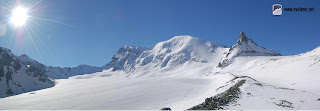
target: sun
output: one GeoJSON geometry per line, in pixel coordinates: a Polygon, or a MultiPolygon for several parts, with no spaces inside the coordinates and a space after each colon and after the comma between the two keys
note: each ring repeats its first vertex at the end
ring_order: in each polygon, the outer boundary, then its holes
{"type": "Polygon", "coordinates": [[[10,20],[15,26],[20,26],[18,27],[24,26],[28,19],[28,10],[26,8],[19,6],[15,8],[12,12],[12,14],[10,20]]]}

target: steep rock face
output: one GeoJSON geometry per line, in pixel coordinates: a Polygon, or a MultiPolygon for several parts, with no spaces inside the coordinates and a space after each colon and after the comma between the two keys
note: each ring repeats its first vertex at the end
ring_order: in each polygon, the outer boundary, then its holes
{"type": "Polygon", "coordinates": [[[155,69],[164,71],[169,70],[188,62],[206,63],[211,61],[214,57],[215,51],[218,48],[226,48],[223,45],[193,37],[189,36],[176,36],[171,39],[166,41],[161,42],[153,46],[148,48],[138,47],[126,46],[120,49],[116,55],[114,55],[111,62],[106,65],[115,70],[122,70],[126,72],[132,72],[136,70],[142,69],[147,70],[155,69]]]}
{"type": "Polygon", "coordinates": [[[234,45],[230,48],[228,53],[227,54],[225,58],[224,57],[220,63],[219,63],[218,67],[222,67],[222,68],[227,66],[227,65],[231,64],[234,58],[240,56],[280,56],[281,54],[276,52],[276,51],[262,47],[259,46],[245,35],[244,32],[241,32],[239,36],[239,38],[235,45],[234,45]]]}
{"type": "Polygon", "coordinates": [[[38,62],[38,61],[32,59],[26,55],[24,54],[21,55],[17,57],[21,60],[21,62],[27,65],[35,67],[48,76],[55,79],[67,78],[72,76],[84,74],[88,74],[96,72],[99,72],[103,70],[103,68],[102,67],[98,67],[86,65],[80,65],[77,67],[57,67],[47,66],[43,64],[38,62]]]}
{"type": "Polygon", "coordinates": [[[22,63],[16,56],[11,53],[11,51],[5,48],[0,47],[0,98],[9,96],[25,92],[41,89],[54,86],[54,84],[53,80],[48,77],[38,69],[34,67],[33,66],[29,67],[22,63]]]}
{"type": "Polygon", "coordinates": [[[140,47],[135,47],[126,45],[126,46],[123,47],[119,49],[119,51],[113,56],[111,61],[105,66],[107,67],[111,67],[113,71],[120,70],[124,70],[126,72],[130,72],[134,70],[136,59],[140,56],[142,52],[146,50],[148,48],[140,47]]]}

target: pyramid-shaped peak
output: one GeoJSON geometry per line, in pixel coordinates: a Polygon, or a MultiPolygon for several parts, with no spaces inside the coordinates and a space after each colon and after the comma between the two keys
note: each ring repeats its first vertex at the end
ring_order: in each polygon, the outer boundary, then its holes
{"type": "Polygon", "coordinates": [[[240,32],[240,36],[246,36],[244,32],[240,32]]]}
{"type": "Polygon", "coordinates": [[[245,34],[244,32],[241,32],[239,36],[238,41],[243,42],[247,42],[249,40],[245,34]]]}

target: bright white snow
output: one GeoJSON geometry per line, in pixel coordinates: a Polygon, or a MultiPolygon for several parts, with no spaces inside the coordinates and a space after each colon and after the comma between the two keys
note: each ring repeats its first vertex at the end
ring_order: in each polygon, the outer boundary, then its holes
{"type": "Polygon", "coordinates": [[[128,109],[126,110],[133,109],[139,110],[146,109],[151,109],[158,110],[164,107],[170,107],[174,109],[187,109],[202,102],[206,98],[216,94],[215,89],[222,85],[229,80],[233,78],[232,76],[218,76],[207,78],[176,78],[170,77],[148,78],[133,78],[133,79],[118,77],[117,76],[113,77],[107,72],[100,73],[89,75],[76,76],[69,79],[65,79],[57,80],[57,84],[55,87],[14,96],[0,99],[0,109],[128,109]]]}

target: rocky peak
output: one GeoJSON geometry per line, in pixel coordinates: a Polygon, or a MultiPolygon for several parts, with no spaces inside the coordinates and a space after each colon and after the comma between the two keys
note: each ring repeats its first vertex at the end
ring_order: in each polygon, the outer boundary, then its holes
{"type": "Polygon", "coordinates": [[[281,54],[276,52],[276,51],[262,47],[259,46],[245,35],[244,32],[241,32],[239,36],[238,40],[235,45],[232,46],[229,50],[229,51],[224,59],[219,63],[219,67],[224,67],[232,63],[232,62],[235,57],[242,56],[280,56],[281,54]]]}
{"type": "Polygon", "coordinates": [[[25,57],[30,58],[25,54],[21,54],[20,57],[25,57]]]}
{"type": "Polygon", "coordinates": [[[21,60],[21,61],[27,65],[35,65],[33,64],[38,63],[34,60],[32,59],[28,56],[29,55],[23,54],[17,57],[21,60]]]}
{"type": "Polygon", "coordinates": [[[109,63],[102,67],[113,68],[114,72],[115,70],[119,70],[126,69],[126,67],[130,67],[130,68],[128,68],[129,70],[132,66],[130,65],[126,66],[126,64],[130,63],[134,63],[134,62],[140,55],[143,51],[147,49],[148,48],[142,47],[135,47],[127,45],[119,49],[117,53],[113,56],[111,61],[109,63]]]}
{"type": "Polygon", "coordinates": [[[238,41],[236,42],[247,42],[245,43],[249,42],[247,41],[251,39],[248,39],[244,32],[241,32],[239,35],[238,41]]]}

